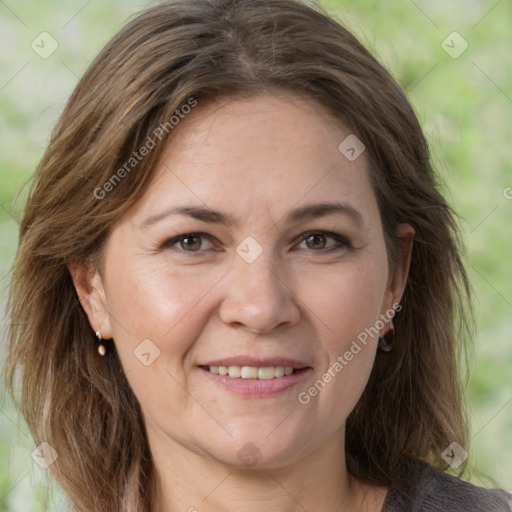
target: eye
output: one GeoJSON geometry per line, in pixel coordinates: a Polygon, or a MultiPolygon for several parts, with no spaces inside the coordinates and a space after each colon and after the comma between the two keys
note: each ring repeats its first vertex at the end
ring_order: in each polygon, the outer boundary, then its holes
{"type": "Polygon", "coordinates": [[[301,241],[298,247],[300,249],[308,249],[319,252],[321,251],[341,249],[348,247],[349,243],[345,238],[338,234],[320,231],[308,232],[304,233],[300,236],[301,241]]]}
{"type": "Polygon", "coordinates": [[[190,233],[188,234],[183,234],[173,238],[165,242],[164,247],[166,248],[170,248],[178,245],[180,249],[186,252],[199,252],[203,250],[213,249],[213,243],[208,239],[208,235],[201,233],[190,233]]]}

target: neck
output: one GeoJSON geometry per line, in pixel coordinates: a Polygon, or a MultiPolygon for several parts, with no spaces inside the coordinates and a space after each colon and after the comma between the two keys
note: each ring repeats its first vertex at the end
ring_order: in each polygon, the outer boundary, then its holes
{"type": "MultiPolygon", "coordinates": [[[[162,450],[161,438],[157,444],[159,449],[152,450],[157,478],[157,489],[156,504],[152,512],[197,512],[241,510],[245,512],[260,512],[264,510],[278,510],[282,512],[303,512],[307,510],[321,510],[325,512],[347,512],[367,510],[380,510],[380,506],[376,504],[373,491],[370,507],[367,497],[370,487],[354,479],[347,471],[344,450],[344,436],[338,432],[336,437],[328,440],[311,453],[301,459],[280,467],[241,469],[231,467],[204,453],[199,453],[170,439],[160,432],[160,436],[165,436],[168,450],[162,450]]],[[[378,502],[383,502],[383,493],[378,502]]]]}

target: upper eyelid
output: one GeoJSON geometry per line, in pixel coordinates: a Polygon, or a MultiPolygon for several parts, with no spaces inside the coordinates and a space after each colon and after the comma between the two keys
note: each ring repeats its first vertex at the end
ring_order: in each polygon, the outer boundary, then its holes
{"type": "MultiPolygon", "coordinates": [[[[352,247],[352,244],[348,237],[340,234],[329,231],[315,230],[310,230],[312,231],[307,231],[298,236],[298,242],[302,243],[304,241],[310,236],[316,234],[321,234],[336,241],[339,244],[341,244],[347,247],[352,247]]],[[[321,252],[323,249],[315,251],[316,252],[321,252]]],[[[328,248],[324,250],[329,250],[328,248]]]]}
{"type": "Polygon", "coordinates": [[[327,230],[310,230],[303,232],[296,238],[300,239],[300,238],[316,234],[321,234],[327,236],[325,237],[338,238],[344,238],[342,239],[348,238],[344,236],[344,235],[327,230]]]}
{"type": "Polygon", "coordinates": [[[200,237],[210,239],[208,240],[213,241],[218,240],[214,236],[207,233],[201,232],[187,232],[176,236],[170,237],[163,242],[163,245],[174,245],[184,238],[191,237],[200,237]]]}

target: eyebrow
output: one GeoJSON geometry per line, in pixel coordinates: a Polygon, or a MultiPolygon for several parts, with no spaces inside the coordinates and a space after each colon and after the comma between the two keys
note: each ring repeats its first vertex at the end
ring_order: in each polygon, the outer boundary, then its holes
{"type": "MultiPolygon", "coordinates": [[[[347,216],[359,225],[363,225],[363,217],[361,213],[352,206],[346,203],[332,202],[323,202],[304,206],[293,210],[285,216],[285,222],[289,224],[298,223],[310,219],[322,217],[333,214],[342,214],[347,216]]],[[[232,216],[218,211],[203,207],[189,206],[180,206],[152,215],[142,222],[139,229],[144,229],[153,224],[154,224],[167,217],[175,215],[180,215],[187,216],[206,223],[231,225],[238,224],[232,216]]],[[[281,222],[281,218],[276,224],[281,222]]]]}
{"type": "Polygon", "coordinates": [[[357,209],[347,203],[331,202],[324,202],[305,206],[291,211],[287,216],[286,222],[291,223],[297,223],[302,221],[325,216],[332,214],[342,214],[349,217],[359,225],[363,225],[363,216],[357,209]]]}
{"type": "Polygon", "coordinates": [[[179,215],[188,216],[197,220],[209,223],[221,224],[219,223],[228,224],[233,224],[234,220],[228,215],[217,211],[202,207],[188,206],[179,206],[150,216],[140,225],[140,229],[144,229],[153,224],[154,224],[167,217],[175,215],[179,215]]]}

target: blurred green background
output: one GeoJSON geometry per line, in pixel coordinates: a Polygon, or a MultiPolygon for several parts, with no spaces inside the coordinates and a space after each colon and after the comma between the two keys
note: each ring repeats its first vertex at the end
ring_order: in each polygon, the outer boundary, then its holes
{"type": "MultiPolygon", "coordinates": [[[[466,259],[474,290],[478,333],[471,360],[471,375],[467,389],[471,423],[470,465],[464,477],[478,484],[512,489],[512,375],[511,371],[512,305],[511,253],[512,227],[511,118],[512,96],[511,78],[512,4],[506,0],[432,0],[360,1],[324,0],[319,3],[328,12],[350,28],[393,74],[409,96],[430,142],[433,158],[445,185],[443,191],[460,216],[467,251],[466,259]]],[[[98,51],[124,24],[128,18],[146,7],[150,2],[99,0],[62,0],[28,1],[0,0],[0,179],[0,304],[4,304],[11,266],[17,242],[17,224],[29,180],[45,148],[50,132],[79,78],[98,51]],[[58,49],[43,59],[30,45],[41,40],[41,32],[47,32],[58,44],[58,49]]],[[[47,473],[32,461],[31,453],[35,447],[12,403],[2,387],[0,417],[0,511],[64,511],[65,502],[58,490],[49,491],[47,473]]],[[[2,361],[7,322],[2,308],[2,361]]],[[[46,43],[38,52],[50,51],[51,40],[44,35],[46,43]]]]}

